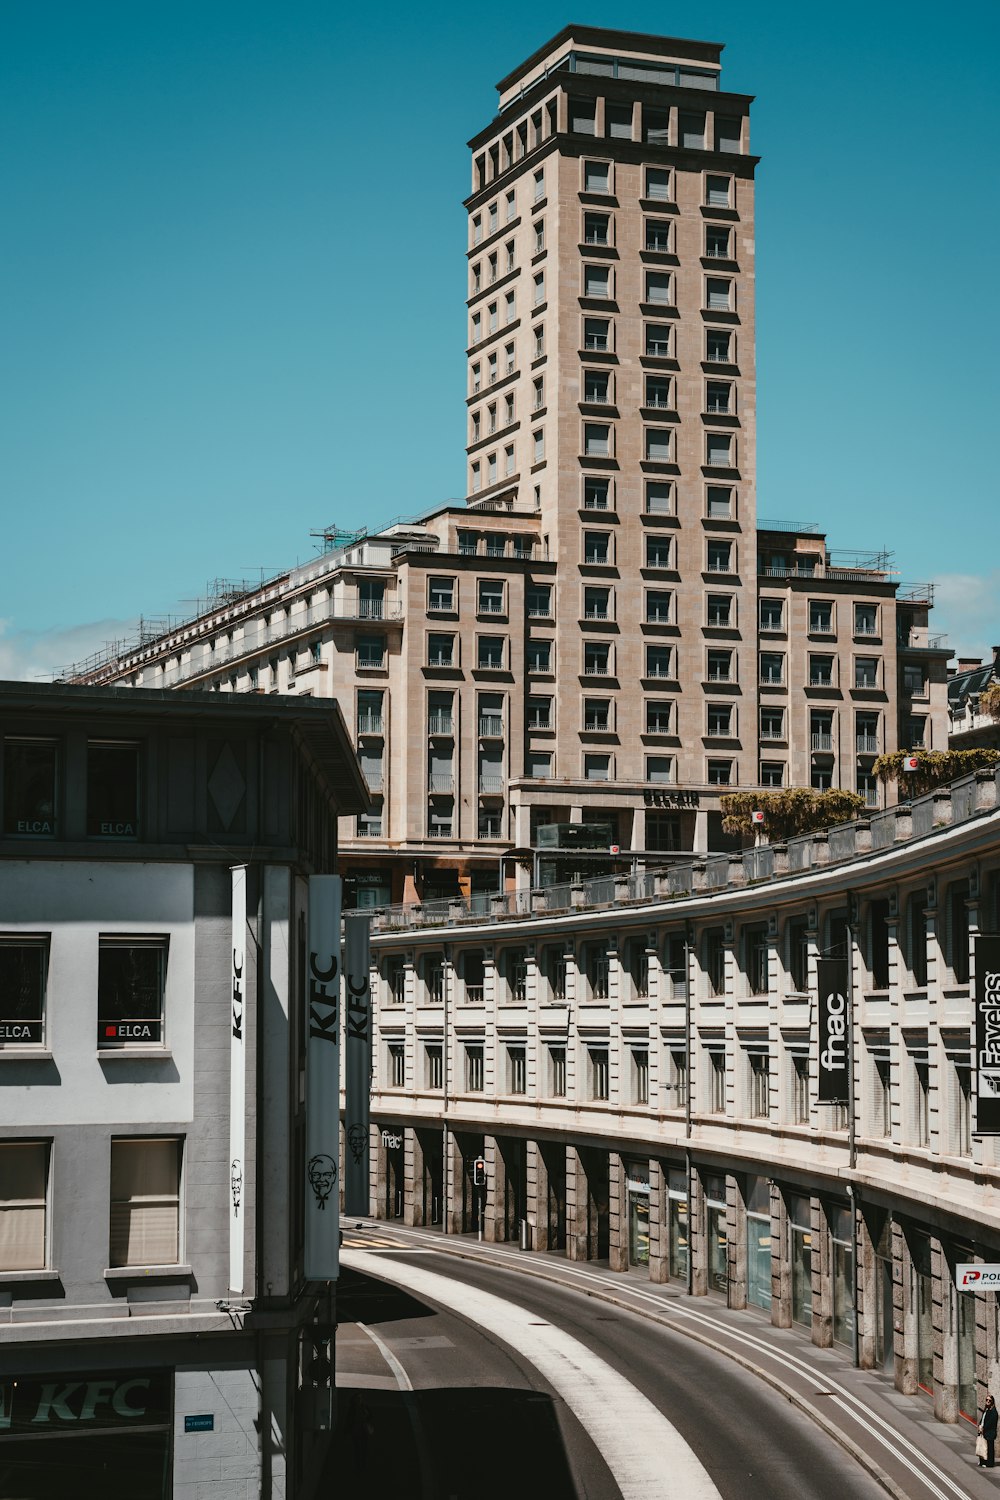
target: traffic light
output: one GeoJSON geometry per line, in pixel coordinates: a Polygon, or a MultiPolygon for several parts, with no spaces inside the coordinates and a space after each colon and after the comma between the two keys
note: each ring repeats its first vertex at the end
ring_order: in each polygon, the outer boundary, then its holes
{"type": "Polygon", "coordinates": [[[487,1172],[485,1159],[480,1156],[475,1159],[473,1165],[473,1186],[481,1188],[485,1188],[487,1184],[487,1172]]]}

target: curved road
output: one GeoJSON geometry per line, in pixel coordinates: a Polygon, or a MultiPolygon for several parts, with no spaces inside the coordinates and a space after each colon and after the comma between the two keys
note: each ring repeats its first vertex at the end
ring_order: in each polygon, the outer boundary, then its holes
{"type": "Polygon", "coordinates": [[[427,1247],[417,1249],[373,1233],[374,1244],[353,1250],[347,1231],[340,1301],[338,1340],[339,1483],[394,1500],[533,1500],[654,1500],[661,1495],[686,1500],[871,1500],[885,1493],[837,1444],[778,1393],[726,1357],[640,1315],[594,1301],[580,1292],[499,1267],[462,1260],[427,1247]],[[397,1283],[406,1290],[389,1292],[382,1282],[397,1283]]]}

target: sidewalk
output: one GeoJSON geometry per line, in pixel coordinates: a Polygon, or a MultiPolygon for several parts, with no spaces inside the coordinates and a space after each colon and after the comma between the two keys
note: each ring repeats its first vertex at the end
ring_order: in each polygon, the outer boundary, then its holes
{"type": "Polygon", "coordinates": [[[934,1495],[939,1500],[977,1500],[1000,1495],[1000,1443],[996,1470],[979,1469],[975,1453],[975,1427],[970,1421],[945,1424],[935,1419],[930,1396],[902,1396],[886,1374],[853,1369],[847,1350],[816,1348],[802,1329],[775,1329],[759,1310],[732,1311],[710,1297],[690,1298],[672,1285],[653,1285],[639,1269],[615,1274],[603,1263],[566,1261],[562,1255],[519,1251],[512,1246],[479,1243],[471,1237],[402,1230],[393,1225],[371,1224],[371,1231],[407,1245],[432,1243],[440,1252],[495,1264],[581,1291],[593,1298],[640,1313],[727,1354],[771,1384],[846,1448],[898,1500],[934,1495]]]}

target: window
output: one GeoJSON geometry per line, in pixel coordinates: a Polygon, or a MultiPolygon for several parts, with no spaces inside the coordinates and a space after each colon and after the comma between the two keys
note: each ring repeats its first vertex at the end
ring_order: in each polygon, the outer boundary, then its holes
{"type": "Polygon", "coordinates": [[[584,588],[584,618],[589,619],[608,619],[609,613],[610,589],[596,586],[589,586],[584,588]]]}
{"type": "Polygon", "coordinates": [[[773,762],[761,761],[759,772],[760,786],[768,788],[779,788],[784,785],[785,773],[785,765],[781,762],[773,762]]]}
{"type": "Polygon", "coordinates": [[[507,1077],[509,1093],[523,1095],[526,1091],[526,1048],[522,1045],[514,1045],[507,1048],[507,1077]]]}
{"type": "Polygon", "coordinates": [[[920,891],[910,896],[907,907],[906,935],[908,964],[913,983],[918,988],[924,988],[927,983],[928,970],[927,955],[927,930],[926,891],[920,891]]]}
{"type": "Polygon", "coordinates": [[[482,488],[482,472],[480,462],[476,461],[471,466],[471,492],[476,493],[482,488]]]}
{"type": "Polygon", "coordinates": [[[583,282],[583,293],[584,297],[608,299],[611,295],[610,267],[600,266],[585,265],[584,269],[583,282]]]}
{"type": "Polygon", "coordinates": [[[708,626],[718,628],[730,628],[733,622],[733,595],[708,594],[706,600],[706,622],[708,626]]]}
{"type": "Polygon", "coordinates": [[[645,247],[647,251],[666,253],[670,251],[670,222],[666,220],[646,220],[645,229],[645,247]]]}
{"type": "Polygon", "coordinates": [[[405,1084],[405,1044],[401,1042],[388,1042],[387,1047],[387,1086],[394,1088],[403,1088],[405,1084]]]}
{"type": "Polygon", "coordinates": [[[466,1092],[482,1092],[484,1084],[484,1046],[480,1044],[466,1044],[465,1050],[466,1056],[466,1092]]]}
{"type": "Polygon", "coordinates": [[[526,589],[526,611],[529,618],[550,618],[552,614],[552,589],[550,585],[529,584],[526,589]]]}
{"type": "Polygon", "coordinates": [[[611,757],[607,754],[584,754],[584,779],[590,781],[609,781],[611,772],[611,757]]]}
{"type": "Polygon", "coordinates": [[[441,1044],[425,1044],[425,1086],[432,1090],[440,1090],[443,1086],[443,1050],[441,1044]]]}
{"type": "Polygon", "coordinates": [[[646,645],[646,676],[672,676],[672,664],[673,646],[650,645],[646,645]]]}
{"type": "Polygon", "coordinates": [[[592,476],[585,476],[583,504],[585,509],[600,510],[608,510],[609,504],[610,482],[607,478],[592,476]]]}
{"type": "Polygon", "coordinates": [[[646,734],[667,734],[671,732],[672,711],[673,705],[668,701],[649,701],[646,705],[646,734]]]}
{"type": "Polygon", "coordinates": [[[544,397],[544,382],[542,377],[538,377],[533,380],[533,394],[532,409],[537,412],[542,410],[545,404],[544,397]]]}
{"type": "Polygon", "coordinates": [[[670,201],[670,170],[666,168],[646,168],[645,195],[648,200],[657,201],[670,201]]]}
{"type": "MultiPolygon", "coordinates": [[[[649,756],[646,760],[646,780],[655,784],[671,784],[674,780],[674,764],[673,757],[665,756],[649,756]]],[[[656,847],[650,843],[650,816],[647,812],[647,847],[656,847]]],[[[679,844],[670,844],[671,848],[679,847],[679,844]]]]}
{"type": "Polygon", "coordinates": [[[879,715],[875,713],[858,713],[855,720],[856,730],[856,747],[858,754],[876,754],[878,750],[879,715]]]}
{"type": "Polygon", "coordinates": [[[814,655],[809,656],[809,686],[819,686],[828,687],[833,685],[833,679],[834,657],[826,655],[814,655]]]}
{"type": "Polygon", "coordinates": [[[552,753],[545,751],[527,751],[525,759],[525,769],[527,777],[535,779],[549,779],[552,774],[552,753]]]}
{"type": "Polygon", "coordinates": [[[671,592],[648,590],[646,596],[646,621],[650,623],[669,623],[671,618],[672,596],[671,592]]]}
{"type": "Polygon", "coordinates": [[[487,484],[492,485],[496,483],[498,475],[496,452],[487,455],[487,484]]]}
{"type": "Polygon", "coordinates": [[[671,380],[669,376],[647,375],[645,382],[645,398],[644,403],[646,407],[665,409],[669,409],[671,405],[671,380]]]}
{"type": "Polygon", "coordinates": [[[451,578],[431,577],[428,583],[428,610],[451,612],[455,607],[455,580],[451,578]]]}
{"type": "Polygon", "coordinates": [[[610,699],[584,699],[584,729],[591,732],[606,732],[610,726],[610,699]]]}
{"type": "Polygon", "coordinates": [[[863,689],[878,687],[878,669],[879,663],[878,658],[864,657],[856,657],[855,662],[855,687],[863,689]]]}
{"type": "Polygon", "coordinates": [[[776,598],[761,598],[759,601],[760,631],[781,631],[784,627],[784,601],[776,598]]]}
{"type": "Polygon", "coordinates": [[[592,245],[607,246],[609,242],[610,215],[605,214],[589,212],[584,214],[584,243],[592,245]]]}
{"type": "Polygon", "coordinates": [[[99,944],[98,1003],[98,1047],[102,1049],[133,1045],[160,1045],[163,1040],[163,1013],[167,952],[167,941],[160,938],[145,939],[102,937],[99,944]]]}
{"type": "Polygon", "coordinates": [[[481,388],[481,366],[478,362],[471,366],[472,393],[477,394],[481,388]]]}
{"type": "Polygon", "coordinates": [[[356,641],[357,659],[358,670],[380,669],[385,666],[386,650],[385,636],[358,636],[356,641]]]}
{"type": "Polygon", "coordinates": [[[670,115],[668,109],[658,109],[643,104],[642,113],[643,137],[646,142],[659,146],[666,146],[669,142],[669,123],[670,115]]]}
{"type": "Polygon", "coordinates": [[[734,466],[735,440],[730,434],[712,433],[706,433],[706,465],[710,467],[730,468],[734,466]]]}
{"type": "Polygon", "coordinates": [[[545,447],[544,432],[541,430],[537,430],[532,433],[533,449],[533,464],[539,464],[544,460],[545,454],[545,447]]]}
{"type": "Polygon", "coordinates": [[[809,632],[828,634],[833,632],[833,607],[831,602],[812,600],[809,607],[809,632]]]}
{"type": "Polygon", "coordinates": [[[670,356],[671,348],[671,329],[669,324],[645,324],[645,352],[647,356],[665,358],[670,356]]]}
{"type": "Polygon", "coordinates": [[[604,404],[609,403],[610,375],[608,371],[584,370],[584,402],[604,404]]]}
{"type": "Polygon", "coordinates": [[[111,1141],[110,1262],[111,1267],[173,1265],[179,1261],[181,1141],[175,1138],[146,1139],[118,1138],[111,1141]]]}
{"type": "Polygon", "coordinates": [[[478,586],[478,614],[501,614],[505,612],[504,593],[504,583],[499,580],[480,580],[478,586]]]}
{"type": "Polygon", "coordinates": [[[596,1101],[606,1101],[609,1097],[609,1053],[607,1048],[589,1048],[590,1076],[590,1097],[596,1101]]]}
{"type": "Polygon", "coordinates": [[[706,361],[717,363],[731,363],[733,359],[734,334],[729,330],[714,329],[710,328],[706,332],[706,361]]]}
{"type": "Polygon", "coordinates": [[[796,1124],[807,1124],[809,1120],[810,1095],[809,1090],[809,1061],[807,1053],[794,1053],[791,1058],[792,1121],[796,1124]]]}
{"type": "Polygon", "coordinates": [[[537,204],[544,196],[545,191],[544,184],[544,169],[539,169],[535,171],[533,178],[533,201],[537,204]]]}
{"type": "Polygon", "coordinates": [[[45,1029],[44,1022],[49,940],[47,936],[29,937],[0,937],[0,1044],[40,1044],[44,1042],[45,1029]]]}
{"type": "Polygon", "coordinates": [[[760,657],[760,683],[781,684],[784,679],[784,653],[761,652],[760,657]]]}
{"type": "Polygon", "coordinates": [[[584,423],[584,452],[587,457],[610,457],[611,445],[611,428],[609,424],[584,423]]]}
{"type": "Polygon", "coordinates": [[[859,636],[876,636],[878,632],[878,613],[877,606],[873,604],[854,604],[854,635],[859,636]]]}
{"type": "Polygon", "coordinates": [[[725,1114],[725,1056],[724,1051],[713,1049],[708,1052],[709,1071],[708,1084],[708,1104],[709,1112],[715,1114],[725,1114]]]}
{"type": "Polygon", "coordinates": [[[733,732],[733,709],[731,704],[707,704],[707,735],[714,737],[729,737],[733,732]]]}
{"type": "Polygon", "coordinates": [[[584,644],[584,658],[583,671],[585,675],[600,676],[608,675],[609,668],[610,647],[608,643],[587,641],[584,644]]]}
{"type": "Polygon", "coordinates": [[[670,568],[671,562],[672,538],[665,536],[648,535],[646,539],[646,566],[653,568],[670,568]]]}
{"type": "Polygon", "coordinates": [[[708,277],[705,284],[706,288],[705,307],[711,311],[731,311],[732,288],[733,284],[728,278],[716,277],[708,277]]]}
{"type": "Polygon", "coordinates": [[[733,544],[727,540],[712,539],[707,542],[707,571],[712,572],[723,572],[728,573],[733,571],[733,544]]]}
{"type": "Polygon", "coordinates": [[[545,354],[544,331],[544,325],[538,325],[533,329],[534,347],[534,358],[541,358],[545,354]]]}
{"type": "Polygon", "coordinates": [[[637,1105],[647,1105],[649,1101],[649,1063],[648,1048],[631,1048],[631,1064],[632,1102],[637,1105]]]}
{"type": "Polygon", "coordinates": [[[495,233],[498,228],[499,223],[498,204],[495,202],[488,206],[489,234],[495,233]]]}
{"type": "Polygon", "coordinates": [[[471,336],[470,341],[472,345],[479,343],[482,337],[482,318],[481,313],[477,312],[472,315],[471,322],[471,336]]]}
{"type": "Polygon", "coordinates": [[[545,279],[544,272],[537,272],[533,278],[533,302],[535,307],[540,306],[545,300],[545,279]]]}
{"type": "Polygon", "coordinates": [[[766,1053],[750,1052],[747,1056],[749,1079],[749,1113],[751,1118],[767,1118],[769,1111],[769,1058],[766,1053]]]}
{"type": "Polygon", "coordinates": [[[529,672],[540,673],[547,673],[551,671],[551,653],[552,641],[545,639],[530,636],[526,642],[525,651],[526,667],[529,672]]]}
{"type": "Polygon", "coordinates": [[[710,648],[707,653],[707,677],[710,682],[729,682],[735,680],[733,669],[733,653],[730,649],[710,648]]]}
{"type": "Polygon", "coordinates": [[[611,324],[608,319],[584,318],[584,350],[594,352],[607,352],[610,347],[609,333],[611,324]]]}
{"type": "Polygon", "coordinates": [[[717,415],[729,415],[734,412],[733,395],[733,385],[727,381],[708,381],[706,388],[706,413],[717,415]]]}
{"type": "Polygon", "coordinates": [[[728,176],[706,175],[705,184],[705,200],[708,207],[730,207],[731,195],[731,180],[728,176]]]}
{"type": "Polygon", "coordinates": [[[477,643],[478,647],[477,664],[479,670],[502,670],[504,665],[504,650],[505,638],[497,636],[480,636],[477,643]]]}
{"type": "Polygon", "coordinates": [[[516,217],[516,200],[515,191],[511,190],[506,195],[506,213],[505,211],[506,222],[510,222],[516,217]]]}
{"type": "Polygon", "coordinates": [[[687,112],[681,111],[679,115],[679,144],[683,147],[689,149],[705,149],[705,142],[706,117],[703,112],[687,112]]]}
{"type": "Polygon", "coordinates": [[[727,226],[708,224],[705,229],[705,255],[710,258],[730,258],[731,231],[727,226]]]}
{"type": "Polygon", "coordinates": [[[769,947],[766,926],[747,926],[743,933],[744,956],[748,993],[752,995],[767,995],[769,988],[769,947]]]}
{"type": "Polygon", "coordinates": [[[610,192],[610,162],[585,161],[583,165],[583,175],[584,191],[589,192],[606,194],[610,192]]]}
{"type": "Polygon", "coordinates": [[[428,666],[451,669],[454,665],[454,636],[450,634],[432,633],[428,637],[428,666]]]}
{"type": "Polygon", "coordinates": [[[903,664],[902,669],[902,687],[905,695],[913,697],[926,697],[926,688],[924,670],[923,666],[919,665],[903,664]]]}
{"type": "Polygon", "coordinates": [[[553,729],[552,710],[552,698],[548,696],[528,697],[526,708],[527,729],[547,731],[553,729]]]}
{"type": "Polygon", "coordinates": [[[761,707],[760,712],[760,738],[768,740],[780,740],[785,738],[784,719],[784,709],[780,707],[761,707]]]}
{"type": "Polygon", "coordinates": [[[504,471],[506,476],[511,476],[515,471],[515,448],[512,444],[505,447],[504,452],[504,471]]]}
{"type": "MultiPolygon", "coordinates": [[[[490,333],[496,332],[498,327],[498,304],[494,302],[488,305],[488,324],[490,333]]],[[[495,272],[492,273],[491,280],[495,280],[495,272]]]]}
{"type": "Polygon", "coordinates": [[[504,557],[506,550],[506,538],[504,534],[499,532],[486,533],[485,544],[486,556],[497,557],[504,557]]]}
{"type": "Polygon", "coordinates": [[[737,117],[722,117],[715,115],[715,149],[720,152],[733,153],[741,153],[741,120],[737,117]]]}
{"type": "Polygon", "coordinates": [[[549,1093],[551,1097],[566,1097],[566,1046],[552,1046],[548,1048],[549,1056],[549,1093]]]}
{"type": "Polygon", "coordinates": [[[645,428],[645,458],[651,462],[661,462],[668,463],[672,461],[672,446],[673,434],[670,428],[645,428]]]}
{"type": "Polygon", "coordinates": [[[732,760],[709,759],[707,763],[707,780],[709,785],[718,785],[727,786],[732,784],[732,760]]]}
{"type": "Polygon", "coordinates": [[[0,1271],[38,1270],[47,1266],[47,1193],[50,1145],[43,1141],[8,1141],[0,1145],[0,1271]]]}
{"type": "Polygon", "coordinates": [[[646,514],[672,515],[672,487],[669,482],[659,481],[648,481],[645,488],[646,514]]]}
{"type": "Polygon", "coordinates": [[[57,831],[57,743],[52,740],[8,738],[4,740],[4,833],[9,836],[31,836],[54,837],[57,831]]]}
{"type": "Polygon", "coordinates": [[[509,324],[515,320],[516,314],[516,294],[512,291],[505,294],[505,323],[509,324]]]}
{"type": "Polygon", "coordinates": [[[671,301],[671,277],[669,272],[646,272],[645,301],[651,304],[669,305],[671,301]]]}
{"type": "Polygon", "coordinates": [[[624,103],[620,104],[606,101],[605,108],[605,132],[611,138],[624,139],[628,140],[632,139],[632,103],[624,103]]]}
{"type": "Polygon", "coordinates": [[[87,750],[87,831],[89,836],[106,837],[138,837],[139,828],[140,747],[137,743],[103,742],[89,742],[87,750]]]}
{"type": "Polygon", "coordinates": [[[473,243],[477,244],[481,243],[483,237],[481,216],[477,215],[472,218],[473,243]]]}
{"type": "Polygon", "coordinates": [[[506,274],[514,271],[516,267],[516,256],[515,241],[511,240],[506,243],[505,250],[506,263],[505,268],[506,274]]]}
{"type": "Polygon", "coordinates": [[[594,565],[608,565],[610,558],[610,534],[606,532],[585,531],[583,536],[584,544],[584,563],[594,565]]]}

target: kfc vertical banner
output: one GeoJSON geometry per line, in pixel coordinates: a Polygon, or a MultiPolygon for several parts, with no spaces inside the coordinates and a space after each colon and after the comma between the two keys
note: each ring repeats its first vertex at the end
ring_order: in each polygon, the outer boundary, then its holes
{"type": "Polygon", "coordinates": [[[369,1156],[372,1032],[370,977],[370,915],[357,913],[345,916],[344,996],[345,1012],[344,1036],[346,1091],[345,1124],[345,1214],[352,1216],[369,1214],[369,1156]]]}
{"type": "Polygon", "coordinates": [[[246,1079],[245,1008],[247,902],[246,898],[247,870],[245,866],[232,867],[231,934],[231,987],[230,991],[231,1037],[229,1176],[229,1287],[232,1292],[242,1293],[244,1288],[244,1170],[246,1123],[246,1079]]]}
{"type": "Polygon", "coordinates": [[[847,960],[830,958],[817,960],[818,1022],[818,1102],[823,1103],[848,1103],[850,1098],[850,1063],[849,1059],[850,1027],[847,960]]]}
{"type": "Polygon", "coordinates": [[[975,1065],[976,1079],[973,1135],[1000,1136],[1000,936],[979,936],[975,944],[975,1044],[976,1052],[975,1065]]]}
{"type": "Polygon", "coordinates": [[[340,1118],[339,1016],[340,966],[341,880],[336,875],[312,876],[308,883],[308,947],[305,1008],[306,1052],[306,1080],[305,1277],[312,1281],[334,1280],[339,1276],[339,1206],[338,1173],[340,1118]]]}

